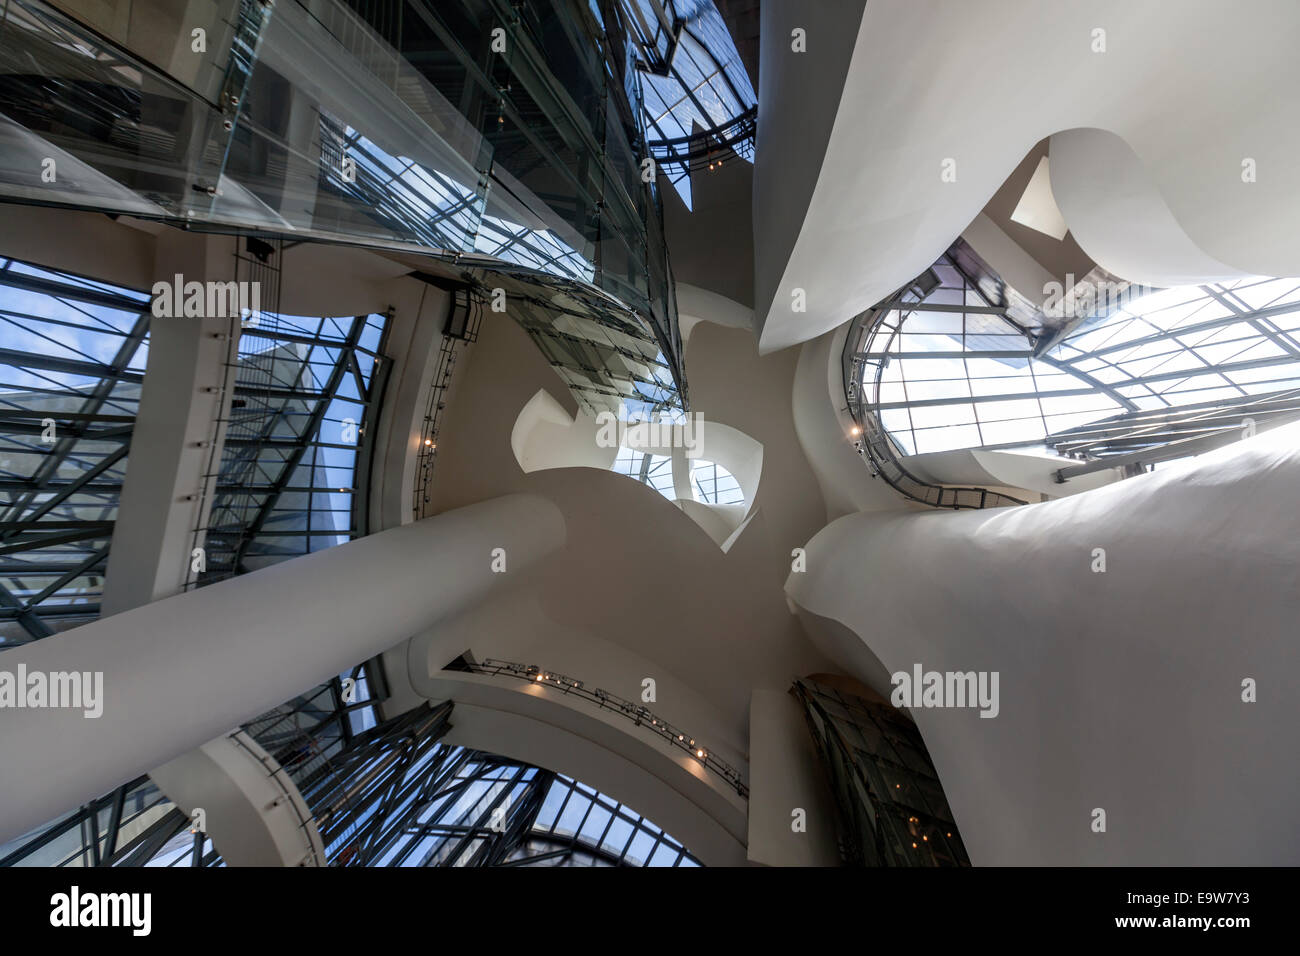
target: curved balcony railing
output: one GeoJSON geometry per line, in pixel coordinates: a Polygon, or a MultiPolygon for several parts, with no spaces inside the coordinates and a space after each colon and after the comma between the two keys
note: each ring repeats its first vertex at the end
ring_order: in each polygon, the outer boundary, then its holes
{"type": "Polygon", "coordinates": [[[575,696],[596,704],[601,708],[615,712],[666,741],[673,747],[683,750],[707,769],[723,777],[742,798],[748,799],[748,788],[739,770],[712,753],[701,741],[653,713],[643,705],[631,702],[601,689],[589,689],[581,682],[565,675],[531,665],[488,659],[481,662],[465,664],[468,672],[497,676],[506,676],[556,689],[563,694],[575,696]]]}
{"type": "Polygon", "coordinates": [[[708,130],[670,139],[650,140],[646,145],[661,170],[671,172],[675,170],[696,171],[707,168],[711,169],[737,157],[752,161],[754,155],[757,124],[757,107],[755,106],[726,123],[708,130]]]}
{"type": "MultiPolygon", "coordinates": [[[[901,462],[897,447],[880,420],[871,402],[862,393],[863,354],[884,352],[885,348],[873,344],[891,308],[872,307],[852,320],[842,355],[843,383],[849,412],[857,429],[855,447],[874,477],[880,477],[906,498],[937,508],[956,509],[976,509],[1023,505],[1025,501],[980,487],[950,487],[923,481],[907,470],[901,462]]],[[[883,361],[877,365],[875,386],[877,390],[884,365],[883,361]]],[[[888,303],[898,302],[906,288],[887,298],[888,303]]]]}

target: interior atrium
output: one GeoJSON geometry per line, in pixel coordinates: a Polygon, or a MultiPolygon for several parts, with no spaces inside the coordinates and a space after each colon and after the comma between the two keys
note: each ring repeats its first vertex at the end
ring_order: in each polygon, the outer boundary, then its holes
{"type": "Polygon", "coordinates": [[[0,867],[1262,867],[1300,864],[1300,649],[1300,61],[1295,0],[968,0],[9,0],[0,6],[0,867]]]}

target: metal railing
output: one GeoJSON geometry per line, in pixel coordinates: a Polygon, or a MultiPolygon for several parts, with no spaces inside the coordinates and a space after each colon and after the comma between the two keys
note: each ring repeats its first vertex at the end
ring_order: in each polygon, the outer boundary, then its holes
{"type": "Polygon", "coordinates": [[[441,337],[438,359],[421,428],[421,432],[416,461],[413,495],[413,513],[417,518],[425,516],[437,455],[439,434],[456,365],[461,353],[477,340],[483,313],[483,304],[474,290],[465,287],[453,291],[453,304],[441,337]]]}
{"type": "Polygon", "coordinates": [[[647,141],[647,148],[661,171],[670,172],[676,169],[691,171],[710,169],[737,158],[753,161],[757,127],[757,107],[755,106],[721,126],[672,139],[647,141]]]}
{"type": "Polygon", "coordinates": [[[707,769],[721,776],[743,798],[748,799],[748,788],[740,771],[715,755],[693,736],[678,728],[640,704],[634,703],[602,689],[588,689],[582,682],[568,676],[533,665],[489,659],[479,662],[466,662],[465,667],[470,673],[511,677],[542,686],[594,703],[602,709],[617,713],[666,741],[672,746],[687,753],[707,769]]]}
{"type": "Polygon", "coordinates": [[[842,373],[848,411],[858,429],[854,447],[875,477],[880,477],[906,498],[937,508],[956,509],[976,509],[1022,505],[1025,501],[983,488],[943,486],[920,480],[902,465],[892,438],[888,434],[871,404],[865,400],[861,385],[863,356],[874,351],[866,346],[874,336],[884,318],[892,311],[905,292],[904,288],[885,299],[889,307],[874,307],[863,312],[852,321],[842,354],[842,373]]]}

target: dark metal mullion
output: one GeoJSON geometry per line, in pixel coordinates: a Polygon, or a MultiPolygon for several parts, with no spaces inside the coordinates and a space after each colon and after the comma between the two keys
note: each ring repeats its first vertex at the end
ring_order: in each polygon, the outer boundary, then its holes
{"type": "MultiPolygon", "coordinates": [[[[21,521],[34,523],[127,456],[130,444],[123,444],[120,448],[102,458],[98,464],[80,475],[69,484],[59,486],[60,490],[53,496],[36,509],[23,517],[21,521]]],[[[0,540],[6,540],[18,532],[0,533],[0,540]]],[[[34,489],[27,499],[30,500],[38,491],[34,489]]],[[[49,485],[48,478],[45,483],[45,488],[49,485]]]]}
{"type": "MultiPolygon", "coordinates": [[[[0,421],[34,419],[49,417],[69,421],[107,421],[123,423],[134,423],[136,415],[72,412],[48,409],[24,408],[15,408],[0,409],[0,421]]],[[[28,393],[39,393],[68,397],[68,392],[57,393],[51,390],[23,389],[28,393]]]]}
{"type": "MultiPolygon", "coordinates": [[[[411,806],[398,824],[389,828],[389,836],[381,850],[386,851],[409,830],[412,836],[392,860],[392,865],[399,866],[415,852],[429,825],[416,822],[420,813],[436,799],[434,792],[449,775],[453,776],[469,758],[469,751],[462,750],[456,760],[448,762],[452,752],[448,750],[434,766],[430,767],[416,791],[416,795],[411,806]]],[[[445,804],[438,812],[442,813],[447,808],[445,804]]],[[[381,851],[376,856],[383,856],[381,851]]]]}
{"type": "Polygon", "coordinates": [[[38,614],[11,592],[4,584],[0,583],[0,605],[8,605],[15,610],[14,618],[18,623],[28,634],[32,641],[51,636],[54,632],[41,618],[38,614]]]}
{"type": "Polygon", "coordinates": [[[512,816],[510,827],[487,847],[485,852],[479,855],[475,865],[488,866],[499,866],[513,852],[521,847],[533,832],[534,823],[543,806],[555,776],[552,772],[525,766],[524,770],[535,769],[532,779],[525,781],[526,791],[515,803],[516,811],[512,816]]]}
{"type": "MultiPolygon", "coordinates": [[[[69,604],[47,605],[43,607],[38,619],[76,617],[88,617],[92,618],[100,613],[100,606],[97,602],[89,604],[69,604]]],[[[15,620],[19,614],[14,608],[0,607],[0,620],[15,620]]]]}
{"type": "Polygon", "coordinates": [[[94,867],[100,866],[101,859],[100,854],[98,824],[98,807],[95,803],[83,807],[81,833],[83,844],[83,857],[86,850],[90,853],[90,865],[94,867]]]}
{"type": "MultiPolygon", "coordinates": [[[[973,400],[975,398],[968,364],[969,358],[963,354],[961,360],[968,396],[971,400],[972,415],[980,445],[984,446],[984,440],[978,406],[973,400]]],[[[967,340],[968,313],[962,312],[962,324],[961,341],[964,352],[967,340]]],[[[959,272],[963,278],[963,283],[970,282],[964,274],[959,272]]],[[[966,289],[964,285],[963,290],[963,303],[966,298],[966,289]]]]}
{"type": "Polygon", "coordinates": [[[86,558],[81,564],[67,572],[36,595],[27,601],[29,608],[33,608],[74,579],[87,572],[101,560],[107,557],[109,550],[109,546],[105,545],[86,558]]]}
{"type": "MultiPolygon", "coordinates": [[[[505,851],[518,838],[511,839],[515,829],[514,820],[500,832],[493,830],[491,823],[492,816],[513,793],[521,783],[528,785],[530,781],[522,779],[529,768],[526,764],[517,764],[513,775],[507,781],[491,781],[504,784],[502,788],[484,811],[478,815],[478,825],[476,829],[487,830],[487,837],[475,846],[466,862],[468,866],[484,866],[498,849],[505,851]],[[485,818],[487,823],[483,825],[485,818]]],[[[447,858],[448,863],[458,860],[472,837],[472,833],[467,833],[462,838],[461,842],[447,858]]],[[[524,795],[519,799],[524,799],[528,794],[526,789],[524,795]]]]}
{"type": "Polygon", "coordinates": [[[179,808],[173,807],[170,811],[162,816],[121,850],[115,858],[105,860],[103,865],[132,867],[141,866],[155,856],[170,839],[189,825],[189,819],[179,808]]]}
{"type": "Polygon", "coordinates": [[[384,834],[388,814],[399,803],[399,797],[410,790],[406,777],[420,748],[417,741],[407,740],[400,758],[389,768],[390,774],[370,820],[364,828],[354,835],[353,842],[359,844],[358,855],[363,864],[370,861],[384,834]]]}
{"type": "Polygon", "coordinates": [[[302,461],[324,419],[329,406],[335,397],[345,371],[347,352],[355,347],[365,323],[366,314],[353,318],[353,325],[346,342],[338,346],[340,353],[316,407],[310,415],[301,435],[301,444],[290,454],[276,483],[276,488],[268,493],[253,521],[248,525],[237,546],[234,563],[236,567],[241,565],[247,546],[260,533],[282,495],[284,489],[302,461]]]}
{"type": "Polygon", "coordinates": [[[110,860],[116,852],[117,841],[124,809],[128,784],[117,788],[112,795],[112,804],[105,839],[103,857],[110,860]]]}
{"type": "MultiPolygon", "coordinates": [[[[467,763],[478,761],[478,769],[462,780],[457,781],[454,785],[435,794],[433,799],[447,798],[439,809],[438,814],[434,821],[420,824],[418,832],[423,835],[440,828],[449,830],[460,825],[442,822],[449,810],[472,785],[482,781],[483,774],[496,765],[489,764],[484,760],[488,755],[469,750],[463,752],[457,762],[457,773],[467,763]]],[[[447,841],[445,840],[436,847],[425,852],[420,865],[427,866],[431,858],[446,847],[447,841]]],[[[472,829],[473,824],[465,824],[465,828],[472,829]]],[[[452,855],[443,859],[453,859],[452,855]]]]}
{"type": "Polygon", "coordinates": [[[32,563],[28,562],[16,564],[0,564],[0,576],[48,578],[65,572],[77,566],[70,564],[58,564],[32,563]]]}
{"type": "MultiPolygon", "coordinates": [[[[121,380],[127,366],[149,332],[150,314],[146,312],[137,317],[136,323],[125,337],[107,370],[82,404],[81,411],[85,413],[93,413],[101,409],[117,383],[121,380]]],[[[38,489],[43,489],[72,450],[81,437],[76,429],[72,429],[72,434],[59,439],[51,453],[32,476],[38,489]]],[[[9,513],[20,514],[28,508],[38,492],[34,489],[11,506],[9,513]]]]}
{"type": "MultiPolygon", "coordinates": [[[[457,861],[469,846],[474,837],[484,832],[490,835],[485,842],[489,844],[495,833],[491,828],[491,815],[509,795],[517,783],[524,769],[522,765],[516,765],[514,775],[508,780],[493,779],[482,781],[488,783],[489,791],[497,784],[502,784],[501,788],[484,809],[478,812],[468,832],[463,835],[451,852],[445,858],[444,862],[449,864],[457,861]]],[[[480,844],[467,862],[471,863],[484,844],[480,844]]],[[[492,768],[493,772],[503,768],[494,764],[492,768]]],[[[477,808],[483,802],[481,798],[474,803],[477,808]]]]}
{"type": "Polygon", "coordinates": [[[82,529],[65,534],[53,535],[38,535],[0,546],[0,556],[85,540],[111,536],[113,529],[113,522],[60,522],[59,525],[70,524],[80,525],[82,529]]]}
{"type": "MultiPolygon", "coordinates": [[[[123,295],[90,288],[75,286],[14,271],[6,267],[3,271],[2,284],[46,295],[59,299],[71,299],[124,312],[142,312],[151,306],[148,300],[143,302],[123,295]]],[[[107,327],[101,331],[117,331],[107,327]]]]}

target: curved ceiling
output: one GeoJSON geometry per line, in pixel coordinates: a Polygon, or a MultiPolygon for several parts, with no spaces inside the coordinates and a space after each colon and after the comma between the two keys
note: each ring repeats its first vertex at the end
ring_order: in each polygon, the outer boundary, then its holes
{"type": "MultiPolygon", "coordinates": [[[[1213,0],[1127,4],[1111,0],[1086,6],[1003,0],[995,13],[988,6],[921,0],[905,4],[867,4],[821,166],[805,163],[793,173],[816,179],[806,214],[756,225],[756,302],[764,352],[810,340],[872,305],[925,269],[972,220],[1035,142],[1064,130],[1105,129],[1126,142],[1169,212],[1148,255],[1136,257],[1124,233],[1144,207],[1136,205],[1114,229],[1099,229],[1077,210],[1109,202],[1115,186],[1132,181],[1131,169],[1110,150],[1102,158],[1106,175],[1060,182],[1070,198],[1061,205],[1068,225],[1074,209],[1092,257],[1138,271],[1174,267],[1192,282],[1224,278],[1223,270],[1275,276],[1300,274],[1300,237],[1293,225],[1300,212],[1300,109],[1291,93],[1300,85],[1300,62],[1293,50],[1300,8],[1288,0],[1261,0],[1250,5],[1251,15],[1213,0]],[[794,311],[797,288],[804,290],[806,310],[794,311]]],[[[760,140],[754,209],[780,202],[776,192],[808,187],[762,167],[773,140],[799,134],[767,125],[760,140]]],[[[793,68],[769,70],[764,61],[763,82],[789,82],[793,68]]],[[[786,56],[789,46],[772,44],[764,54],[786,56]]]]}

